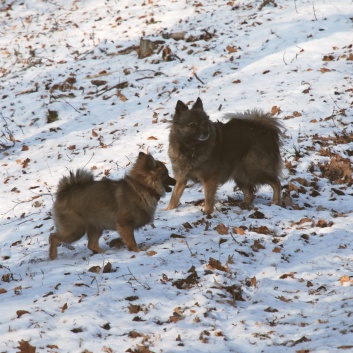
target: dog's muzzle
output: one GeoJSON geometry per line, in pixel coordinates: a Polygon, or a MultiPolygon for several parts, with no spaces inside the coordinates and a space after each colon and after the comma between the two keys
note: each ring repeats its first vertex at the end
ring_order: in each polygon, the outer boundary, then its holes
{"type": "Polygon", "coordinates": [[[172,190],[173,189],[169,186],[175,186],[176,182],[176,180],[174,178],[168,177],[168,180],[164,183],[163,184],[164,187],[166,192],[171,192],[172,190]]]}

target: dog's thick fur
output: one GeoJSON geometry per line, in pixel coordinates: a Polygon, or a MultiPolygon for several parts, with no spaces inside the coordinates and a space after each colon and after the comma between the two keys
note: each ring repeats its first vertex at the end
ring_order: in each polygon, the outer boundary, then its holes
{"type": "MultiPolygon", "coordinates": [[[[91,172],[80,169],[61,179],[58,186],[57,197],[54,203],[54,216],[56,231],[50,235],[50,246],[49,257],[54,260],[57,256],[57,247],[61,242],[71,243],[80,239],[87,233],[88,241],[88,248],[95,253],[102,253],[103,249],[99,245],[99,240],[104,230],[117,230],[130,251],[141,251],[135,242],[134,230],[139,228],[153,221],[157,203],[161,197],[172,190],[170,186],[175,185],[175,180],[169,176],[168,171],[163,163],[154,159],[151,155],[140,152],[136,162],[129,173],[123,179],[115,180],[104,178],[96,182],[91,172]]],[[[112,244],[117,243],[112,240],[112,244]]]]}
{"type": "Polygon", "coordinates": [[[226,123],[210,121],[203,108],[202,102],[199,97],[191,109],[181,101],[177,102],[169,137],[169,155],[172,165],[176,184],[167,209],[173,209],[177,207],[188,180],[198,181],[203,184],[205,197],[204,212],[210,215],[214,210],[215,196],[218,186],[233,179],[244,194],[244,203],[248,205],[254,201],[254,193],[259,185],[268,184],[273,188],[273,203],[280,204],[281,187],[279,178],[282,170],[282,163],[280,152],[282,134],[280,122],[270,115],[258,110],[247,111],[243,114],[228,114],[229,121],[226,123]]]}

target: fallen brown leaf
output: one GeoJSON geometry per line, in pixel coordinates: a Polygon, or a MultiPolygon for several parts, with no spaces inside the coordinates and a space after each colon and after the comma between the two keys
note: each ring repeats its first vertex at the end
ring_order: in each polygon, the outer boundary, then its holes
{"type": "Polygon", "coordinates": [[[109,261],[108,263],[106,263],[103,269],[103,273],[111,273],[112,271],[112,265],[109,261]]]}
{"type": "Polygon", "coordinates": [[[353,284],[353,280],[351,280],[351,278],[347,275],[345,275],[340,278],[340,282],[342,286],[351,286],[353,284]]]}
{"type": "Polygon", "coordinates": [[[237,48],[233,46],[228,45],[226,48],[229,54],[230,53],[234,53],[238,51],[238,48],[237,48]]]}
{"type": "Polygon", "coordinates": [[[19,318],[24,315],[26,314],[30,314],[30,312],[25,310],[18,310],[16,311],[17,317],[18,318],[19,318]]]}
{"type": "Polygon", "coordinates": [[[94,273],[100,273],[101,267],[99,266],[93,266],[87,271],[94,273]]]}
{"type": "Polygon", "coordinates": [[[157,254],[157,252],[153,250],[149,251],[147,251],[147,256],[150,256],[151,257],[157,254]]]}
{"type": "Polygon", "coordinates": [[[233,230],[234,233],[240,235],[244,235],[245,233],[243,229],[238,227],[234,227],[233,230]]]}
{"type": "Polygon", "coordinates": [[[226,227],[223,223],[219,223],[214,229],[215,230],[221,235],[225,235],[229,233],[229,231],[228,233],[229,227],[226,227]]]}
{"type": "Polygon", "coordinates": [[[286,298],[283,296],[279,296],[275,298],[278,299],[284,302],[289,303],[287,302],[292,302],[293,300],[286,298]]]}
{"type": "Polygon", "coordinates": [[[129,309],[129,313],[131,314],[135,314],[141,311],[142,309],[140,305],[139,304],[135,305],[134,304],[130,304],[128,308],[129,309]]]}
{"type": "Polygon", "coordinates": [[[124,102],[128,100],[125,95],[122,94],[121,91],[122,90],[118,90],[117,95],[122,102],[124,102]]]}
{"type": "Polygon", "coordinates": [[[281,111],[280,107],[276,106],[273,106],[271,110],[271,114],[274,115],[276,115],[280,113],[281,111]]]}
{"type": "Polygon", "coordinates": [[[229,268],[222,265],[221,262],[211,257],[207,266],[208,269],[216,269],[225,272],[229,272],[229,268]]]}
{"type": "Polygon", "coordinates": [[[15,353],[35,353],[36,351],[36,347],[30,345],[28,341],[24,341],[23,338],[20,342],[19,340],[19,346],[17,347],[15,347],[19,349],[19,351],[15,353]]]}
{"type": "Polygon", "coordinates": [[[60,308],[62,313],[66,312],[65,311],[68,307],[67,303],[66,303],[60,308]]]}

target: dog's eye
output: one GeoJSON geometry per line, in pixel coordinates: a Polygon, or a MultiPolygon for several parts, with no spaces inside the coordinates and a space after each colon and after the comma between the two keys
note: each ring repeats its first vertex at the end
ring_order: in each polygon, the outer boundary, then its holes
{"type": "Polygon", "coordinates": [[[197,124],[194,122],[192,122],[188,124],[188,127],[192,128],[196,128],[197,124]]]}

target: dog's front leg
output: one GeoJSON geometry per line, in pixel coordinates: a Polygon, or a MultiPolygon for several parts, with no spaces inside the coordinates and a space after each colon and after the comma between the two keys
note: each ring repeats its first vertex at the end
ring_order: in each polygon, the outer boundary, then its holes
{"type": "Polygon", "coordinates": [[[185,189],[187,182],[187,180],[185,179],[176,178],[176,184],[173,189],[172,195],[168,206],[167,206],[166,210],[171,210],[177,207],[181,196],[183,192],[185,189]]]}
{"type": "Polygon", "coordinates": [[[117,223],[116,227],[118,232],[126,245],[129,251],[141,252],[139,251],[141,251],[139,247],[137,245],[134,235],[134,230],[132,226],[128,224],[125,224],[117,223]]]}
{"type": "Polygon", "coordinates": [[[202,181],[202,182],[204,189],[205,200],[204,204],[204,208],[203,212],[207,214],[210,214],[214,212],[214,207],[216,191],[217,191],[218,182],[216,177],[212,177],[210,178],[202,181]]]}

